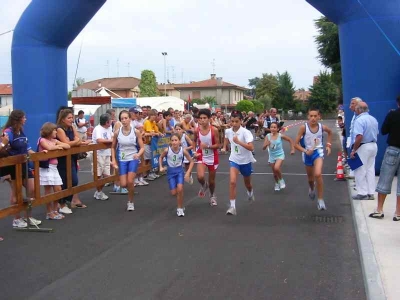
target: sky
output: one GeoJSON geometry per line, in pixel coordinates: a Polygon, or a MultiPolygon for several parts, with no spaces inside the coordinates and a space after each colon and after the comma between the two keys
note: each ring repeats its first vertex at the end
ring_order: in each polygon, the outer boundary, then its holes
{"type": "MultiPolygon", "coordinates": [[[[314,76],[324,69],[317,59],[318,55],[314,38],[317,32],[313,21],[322,15],[304,0],[175,0],[171,1],[155,0],[108,0],[68,48],[68,88],[72,89],[77,67],[77,76],[89,81],[107,77],[130,76],[139,77],[142,70],[149,69],[154,72],[159,83],[164,83],[164,58],[161,52],[167,52],[166,61],[169,82],[178,83],[209,79],[212,72],[225,81],[241,86],[248,86],[248,78],[261,77],[263,73],[282,73],[287,71],[292,77],[295,87],[308,89],[312,82],[314,76]],[[79,65],[77,64],[81,45],[82,47],[79,65]]],[[[0,10],[0,34],[14,28],[30,0],[1,0],[4,9],[0,10]]],[[[0,35],[0,83],[12,83],[11,56],[12,33],[0,35]]]]}

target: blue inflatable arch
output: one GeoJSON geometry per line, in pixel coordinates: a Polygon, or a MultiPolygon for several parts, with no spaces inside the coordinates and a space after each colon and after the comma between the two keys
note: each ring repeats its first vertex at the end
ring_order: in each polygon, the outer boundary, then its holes
{"type": "MultiPolygon", "coordinates": [[[[67,49],[71,43],[107,0],[32,0],[20,19],[14,31],[12,47],[12,73],[14,106],[27,112],[29,124],[25,130],[31,142],[37,137],[41,125],[47,121],[54,121],[56,110],[67,102],[67,49]]],[[[342,67],[344,101],[347,119],[353,114],[347,109],[351,98],[357,96],[365,100],[369,105],[371,112],[381,124],[389,109],[395,107],[395,98],[400,92],[400,59],[394,48],[372,19],[376,21],[394,45],[400,45],[400,33],[397,29],[400,17],[400,6],[397,0],[388,0],[383,3],[379,0],[346,0],[335,1],[329,0],[306,0],[313,6],[339,26],[340,44],[342,67]]],[[[386,145],[386,137],[379,137],[378,144],[379,148],[376,164],[378,172],[386,145]]]]}

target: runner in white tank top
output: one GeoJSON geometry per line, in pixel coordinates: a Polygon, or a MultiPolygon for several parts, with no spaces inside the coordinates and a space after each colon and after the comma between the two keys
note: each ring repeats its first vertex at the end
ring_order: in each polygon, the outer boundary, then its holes
{"type": "Polygon", "coordinates": [[[127,211],[134,211],[134,205],[133,199],[134,195],[134,181],[140,162],[139,158],[144,154],[144,144],[140,132],[132,127],[129,113],[126,109],[120,112],[119,117],[121,123],[116,123],[114,130],[114,134],[111,151],[112,153],[112,163],[114,168],[119,169],[119,178],[121,187],[128,189],[128,196],[127,211]],[[118,155],[119,159],[118,164],[116,159],[117,153],[116,148],[118,147],[118,155]]]}
{"type": "MultiPolygon", "coordinates": [[[[174,129],[177,134],[181,137],[180,139],[182,147],[187,151],[192,158],[193,155],[193,149],[194,147],[193,142],[190,138],[187,133],[185,133],[180,123],[179,123],[177,124],[176,124],[174,129]]],[[[185,170],[188,170],[189,164],[190,162],[184,156],[184,164],[185,170]]],[[[190,179],[190,184],[193,184],[193,178],[191,174],[190,179]]]]}
{"type": "Polygon", "coordinates": [[[331,151],[331,146],[332,132],[330,128],[317,122],[320,118],[320,113],[318,109],[309,109],[308,114],[308,122],[301,126],[298,132],[295,143],[295,148],[303,153],[303,161],[305,165],[308,178],[309,188],[309,198],[314,201],[315,197],[315,180],[317,184],[318,200],[317,206],[318,210],[326,210],[325,203],[323,197],[323,181],[322,177],[323,155],[323,133],[326,132],[328,136],[326,146],[327,155],[329,155],[331,151]]]}
{"type": "Polygon", "coordinates": [[[176,195],[177,199],[177,217],[184,217],[183,200],[183,189],[184,181],[190,182],[190,176],[194,163],[188,152],[181,146],[180,138],[178,133],[172,133],[170,140],[170,146],[164,150],[161,154],[159,158],[159,168],[160,172],[164,172],[163,161],[166,156],[167,167],[168,165],[167,175],[170,191],[172,195],[176,195]],[[188,169],[184,175],[183,169],[183,162],[184,156],[190,163],[188,169]]]}
{"type": "Polygon", "coordinates": [[[201,109],[198,114],[199,118],[199,126],[195,133],[195,143],[198,149],[195,155],[198,161],[197,168],[197,174],[198,180],[201,185],[198,195],[199,197],[204,198],[208,187],[210,191],[210,206],[217,206],[217,199],[214,193],[215,189],[215,181],[216,171],[218,167],[218,150],[220,147],[218,130],[210,124],[211,111],[207,109],[201,109]],[[209,173],[208,179],[208,183],[205,179],[205,172],[207,168],[209,173]]]}

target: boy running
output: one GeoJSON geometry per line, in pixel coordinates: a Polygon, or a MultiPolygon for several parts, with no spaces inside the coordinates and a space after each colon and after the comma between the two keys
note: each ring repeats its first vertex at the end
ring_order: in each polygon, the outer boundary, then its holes
{"type": "Polygon", "coordinates": [[[208,188],[210,191],[210,206],[217,206],[217,198],[214,193],[215,191],[215,181],[216,171],[218,167],[219,161],[218,151],[219,147],[219,137],[218,130],[210,124],[211,112],[207,109],[200,109],[198,114],[199,118],[199,126],[195,132],[194,141],[198,148],[197,152],[194,156],[198,160],[197,169],[197,174],[198,182],[202,185],[197,195],[203,199],[208,188]],[[205,179],[205,172],[208,168],[209,175],[208,182],[205,179]]]}
{"type": "Polygon", "coordinates": [[[322,170],[324,153],[323,148],[323,133],[326,132],[328,136],[326,146],[327,155],[330,155],[331,151],[331,146],[332,132],[330,128],[318,122],[320,118],[320,113],[318,109],[310,108],[308,112],[308,122],[301,126],[298,132],[295,143],[295,148],[303,153],[303,161],[305,165],[308,178],[309,188],[309,196],[311,200],[315,200],[315,179],[317,183],[318,197],[317,210],[327,210],[323,198],[323,187],[322,170]]]}
{"type": "Polygon", "coordinates": [[[248,199],[250,202],[255,200],[251,181],[252,163],[256,161],[253,156],[252,151],[254,151],[253,136],[251,132],[241,126],[242,122],[242,112],[235,110],[231,114],[231,127],[225,131],[224,145],[221,151],[225,152],[229,141],[231,145],[231,153],[229,158],[230,166],[230,207],[225,214],[230,215],[236,215],[236,209],[235,205],[237,176],[241,173],[242,174],[247,191],[248,199]]]}

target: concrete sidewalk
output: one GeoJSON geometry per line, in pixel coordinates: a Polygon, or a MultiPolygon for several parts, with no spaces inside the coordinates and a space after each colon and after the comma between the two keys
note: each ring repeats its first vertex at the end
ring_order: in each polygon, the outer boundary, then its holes
{"type": "MultiPolygon", "coordinates": [[[[400,285],[398,282],[397,272],[400,268],[399,250],[400,246],[399,228],[400,222],[396,222],[392,220],[396,205],[397,178],[395,178],[392,185],[392,193],[388,195],[385,202],[384,211],[385,217],[382,219],[374,219],[367,216],[373,212],[377,205],[377,200],[351,200],[353,210],[355,226],[357,231],[360,253],[362,261],[367,297],[371,300],[385,299],[390,300],[396,300],[400,298],[400,285]]],[[[354,185],[354,180],[349,180],[349,186],[350,196],[357,194],[354,185]]],[[[376,177],[377,182],[380,177],[376,177]]]]}

